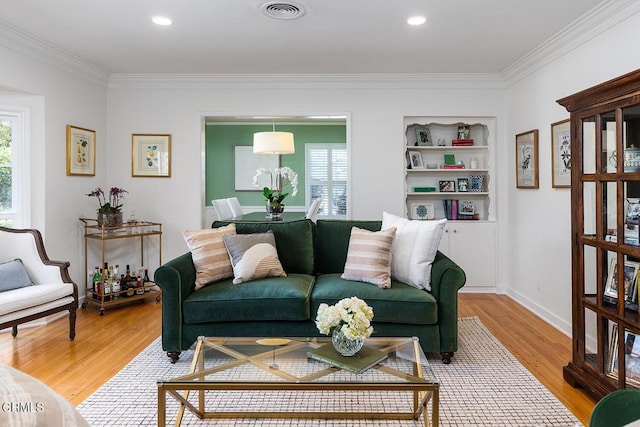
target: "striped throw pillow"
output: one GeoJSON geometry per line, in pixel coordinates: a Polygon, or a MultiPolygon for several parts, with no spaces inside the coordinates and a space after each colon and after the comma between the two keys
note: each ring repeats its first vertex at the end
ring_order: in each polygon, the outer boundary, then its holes
{"type": "Polygon", "coordinates": [[[375,232],[355,227],[352,227],[345,266],[341,278],[346,280],[359,281],[374,284],[381,288],[391,288],[390,270],[391,266],[391,250],[396,230],[394,227],[381,231],[375,232]]]}
{"type": "Polygon", "coordinates": [[[184,231],[182,234],[192,254],[193,262],[196,269],[196,274],[195,289],[197,290],[211,283],[227,278],[233,277],[233,271],[230,259],[223,241],[223,236],[236,234],[235,224],[233,223],[224,227],[190,231],[184,231]]]}
{"type": "Polygon", "coordinates": [[[233,267],[234,278],[233,283],[236,284],[269,277],[288,277],[283,269],[278,257],[273,231],[270,230],[264,233],[240,234],[224,236],[224,243],[230,256],[233,267]]]}

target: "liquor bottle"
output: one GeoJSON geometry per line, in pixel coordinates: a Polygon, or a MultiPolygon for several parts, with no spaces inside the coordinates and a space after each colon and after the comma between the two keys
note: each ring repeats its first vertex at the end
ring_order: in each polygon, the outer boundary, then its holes
{"type": "Polygon", "coordinates": [[[132,282],[133,278],[131,277],[130,270],[130,266],[126,264],[126,274],[121,282],[121,287],[122,287],[124,288],[122,289],[127,291],[126,296],[130,296],[134,295],[135,291],[134,288],[136,287],[132,285],[132,282]]]}
{"type": "Polygon", "coordinates": [[[92,285],[93,297],[96,298],[98,293],[99,287],[98,283],[101,282],[102,278],[99,266],[95,266],[94,271],[92,278],[92,285]]]}
{"type": "Polygon", "coordinates": [[[111,283],[111,288],[113,293],[112,300],[118,300],[120,297],[121,285],[120,281],[116,275],[115,272],[115,268],[114,270],[114,274],[110,277],[111,283]]]}
{"type": "Polygon", "coordinates": [[[136,281],[137,279],[137,283],[135,293],[139,295],[142,294],[144,294],[144,289],[142,281],[142,279],[138,274],[136,281]]]}
{"type": "Polygon", "coordinates": [[[111,289],[109,277],[109,272],[108,268],[107,263],[105,263],[105,267],[103,270],[102,278],[102,282],[103,286],[102,285],[103,297],[103,301],[110,301],[111,299],[111,289]]]}
{"type": "Polygon", "coordinates": [[[150,289],[153,284],[150,279],[148,273],[148,269],[144,269],[144,276],[142,280],[143,280],[144,291],[148,293],[150,289]]]}
{"type": "Polygon", "coordinates": [[[117,264],[114,266],[113,273],[115,278],[117,279],[119,274],[119,264],[117,264]]]}

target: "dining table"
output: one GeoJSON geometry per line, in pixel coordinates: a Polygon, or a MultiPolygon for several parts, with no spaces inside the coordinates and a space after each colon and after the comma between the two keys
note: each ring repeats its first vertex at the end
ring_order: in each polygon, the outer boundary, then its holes
{"type": "Polygon", "coordinates": [[[271,221],[278,222],[290,222],[300,220],[305,218],[307,212],[283,212],[280,217],[281,218],[273,219],[265,212],[252,212],[231,218],[230,221],[257,222],[267,222],[271,221]]]}

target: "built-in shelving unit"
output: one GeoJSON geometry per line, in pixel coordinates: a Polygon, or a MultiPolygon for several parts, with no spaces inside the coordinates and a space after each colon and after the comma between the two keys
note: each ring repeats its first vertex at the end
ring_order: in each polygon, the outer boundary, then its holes
{"type": "Polygon", "coordinates": [[[495,182],[492,178],[495,170],[494,149],[496,142],[496,118],[490,117],[406,116],[404,120],[403,159],[405,166],[405,213],[408,218],[419,220],[449,218],[439,249],[457,262],[466,271],[468,288],[478,290],[494,290],[497,281],[495,182]],[[469,129],[464,138],[458,133],[461,127],[469,129]],[[454,146],[452,140],[467,140],[458,144],[471,144],[454,146]],[[472,215],[461,212],[463,208],[472,208],[472,215]],[[454,191],[443,191],[447,182],[454,184],[446,189],[454,191]],[[454,164],[445,167],[446,162],[454,164]],[[457,214],[452,215],[453,208],[457,214]]]}

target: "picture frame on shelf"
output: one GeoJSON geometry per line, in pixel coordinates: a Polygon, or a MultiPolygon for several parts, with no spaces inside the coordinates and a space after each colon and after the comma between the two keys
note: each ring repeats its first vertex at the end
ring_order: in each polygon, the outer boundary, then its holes
{"type": "Polygon", "coordinates": [[[459,125],[457,128],[457,139],[460,140],[466,140],[470,139],[470,126],[465,124],[466,125],[459,125]]]}
{"type": "Polygon", "coordinates": [[[551,124],[552,156],[552,188],[571,188],[571,150],[570,127],[570,119],[560,121],[551,124]]]}
{"type": "Polygon", "coordinates": [[[415,127],[416,139],[416,146],[433,146],[433,142],[431,136],[430,129],[427,127],[415,127]]]}
{"type": "Polygon", "coordinates": [[[411,169],[424,169],[424,166],[422,156],[420,152],[421,151],[415,151],[409,150],[407,151],[409,162],[410,167],[411,165],[411,169]]]}
{"type": "Polygon", "coordinates": [[[411,219],[418,220],[431,220],[435,218],[435,208],[433,203],[411,203],[411,219]]]}
{"type": "Polygon", "coordinates": [[[538,148],[538,128],[525,132],[516,135],[515,140],[516,147],[515,148],[516,153],[515,157],[516,175],[516,187],[520,189],[539,189],[538,148]]]}
{"type": "Polygon", "coordinates": [[[625,217],[625,223],[627,226],[632,225],[638,225],[640,216],[640,200],[637,199],[633,200],[629,200],[629,203],[627,205],[627,209],[625,217]]]}
{"type": "Polygon", "coordinates": [[[171,177],[171,134],[132,134],[132,177],[171,177]]]}
{"type": "Polygon", "coordinates": [[[475,210],[475,204],[473,201],[469,200],[460,200],[458,206],[459,210],[458,214],[461,215],[473,215],[476,213],[475,210]]]}
{"type": "Polygon", "coordinates": [[[439,191],[442,192],[456,192],[456,182],[453,180],[442,180],[440,181],[439,182],[439,191]]]}
{"type": "MultiPolygon", "coordinates": [[[[640,337],[637,335],[625,330],[624,341],[625,366],[626,376],[626,384],[640,389],[640,337]]],[[[614,323],[612,327],[608,365],[608,376],[617,380],[618,378],[618,325],[614,323]]]]}
{"type": "MultiPolygon", "coordinates": [[[[638,270],[640,270],[640,263],[625,260],[624,268],[625,302],[634,302],[637,296],[637,286],[638,270]]],[[[617,259],[612,259],[610,263],[606,284],[605,286],[604,295],[612,299],[617,299],[618,295],[617,259]]]]}
{"type": "Polygon", "coordinates": [[[483,191],[484,181],[484,176],[482,175],[472,175],[468,178],[470,179],[469,190],[471,192],[481,192],[483,191]]]}
{"type": "Polygon", "coordinates": [[[95,176],[96,170],[96,131],[67,124],[66,129],[67,154],[66,163],[66,172],[67,176],[95,176]]]}
{"type": "Polygon", "coordinates": [[[458,192],[468,192],[470,187],[469,186],[469,178],[464,177],[466,178],[458,178],[457,180],[457,184],[458,192]]]}

